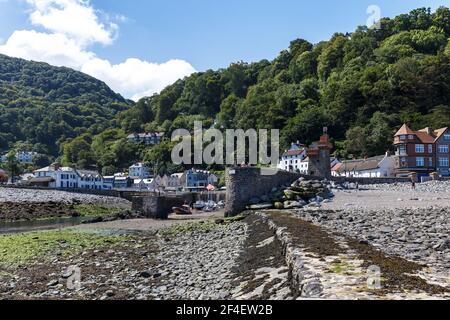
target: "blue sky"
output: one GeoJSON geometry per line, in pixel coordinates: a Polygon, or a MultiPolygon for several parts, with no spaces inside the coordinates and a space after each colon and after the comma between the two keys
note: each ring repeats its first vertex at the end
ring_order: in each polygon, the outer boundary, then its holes
{"type": "MultiPolygon", "coordinates": [[[[110,33],[110,41],[104,40],[101,35],[92,37],[80,44],[78,33],[76,40],[82,54],[88,53],[111,64],[111,70],[100,69],[98,61],[86,65],[84,57],[81,63],[72,55],[67,63],[55,52],[52,57],[40,49],[39,53],[33,48],[25,52],[13,46],[13,41],[3,47],[3,53],[31,59],[41,60],[58,65],[67,65],[98,77],[108,83],[108,76],[127,73],[129,69],[140,70],[138,60],[134,66],[112,71],[116,65],[120,65],[130,58],[135,58],[150,63],[155,73],[171,73],[176,67],[181,69],[180,76],[184,76],[195,70],[200,71],[225,67],[235,61],[257,61],[261,59],[272,59],[282,50],[288,47],[290,41],[297,38],[304,38],[314,43],[329,39],[334,32],[343,32],[352,31],[359,25],[365,25],[368,18],[367,7],[374,4],[380,7],[382,16],[393,16],[420,7],[430,7],[434,10],[441,5],[450,6],[450,1],[424,0],[357,0],[323,1],[280,0],[276,1],[257,0],[92,0],[88,4],[82,0],[0,0],[0,45],[5,44],[16,30],[30,30],[46,34],[48,38],[35,41],[52,44],[49,34],[62,34],[72,41],[73,33],[67,33],[61,25],[50,25],[47,20],[33,21],[31,14],[39,11],[40,17],[49,18],[49,8],[67,6],[72,2],[82,7],[92,9],[98,23],[102,23],[105,30],[110,33]],[[174,64],[164,70],[155,67],[178,58],[178,65],[174,64]]],[[[154,85],[159,80],[151,78],[146,80],[151,88],[121,88],[121,84],[108,84],[128,97],[160,90],[162,85],[154,85]]],[[[165,85],[174,80],[175,74],[162,81],[165,85]]]]}

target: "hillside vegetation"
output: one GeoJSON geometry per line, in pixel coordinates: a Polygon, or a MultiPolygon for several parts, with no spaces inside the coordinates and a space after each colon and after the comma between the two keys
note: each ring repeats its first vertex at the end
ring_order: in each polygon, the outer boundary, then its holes
{"type": "Polygon", "coordinates": [[[126,143],[126,134],[133,132],[154,131],[170,133],[179,127],[192,130],[194,121],[202,120],[205,127],[255,129],[281,129],[282,150],[297,140],[307,144],[317,139],[324,126],[328,127],[334,143],[336,155],[348,158],[383,154],[392,147],[393,134],[405,121],[414,129],[428,126],[436,128],[450,126],[450,9],[441,6],[436,12],[423,8],[392,18],[382,19],[380,30],[361,27],[349,34],[335,33],[330,40],[314,44],[302,39],[295,40],[272,61],[264,60],[254,63],[237,62],[224,69],[196,73],[167,87],[159,94],[142,99],[128,109],[128,103],[110,90],[103,83],[75,71],[0,56],[0,149],[18,140],[41,144],[54,154],[61,152],[62,163],[86,167],[98,166],[105,173],[110,173],[143,159],[155,166],[160,173],[170,173],[181,168],[171,165],[170,154],[173,143],[167,141],[153,148],[126,143]]]}
{"type": "Polygon", "coordinates": [[[115,116],[121,111],[128,109],[132,104],[114,92],[104,83],[87,75],[68,68],[58,68],[47,64],[28,61],[0,55],[0,150],[6,150],[19,144],[21,149],[31,149],[46,154],[57,156],[60,152],[60,145],[69,138],[73,138],[85,133],[95,135],[114,125],[115,116]]]}
{"type": "Polygon", "coordinates": [[[135,107],[119,115],[121,127],[126,131],[153,130],[170,132],[178,128],[193,129],[193,120],[204,120],[206,125],[216,123],[219,128],[281,128],[283,148],[289,147],[290,142],[298,140],[307,144],[318,138],[324,126],[328,126],[339,155],[349,157],[382,154],[391,147],[394,132],[402,123],[407,122],[414,128],[429,126],[438,127],[450,126],[450,9],[442,7],[435,12],[423,8],[389,19],[383,19],[379,30],[360,27],[350,34],[337,33],[329,40],[314,45],[302,39],[292,40],[289,49],[282,51],[274,61],[265,60],[250,64],[242,62],[232,64],[226,69],[195,74],[168,87],[159,94],[140,100],[135,107]]]}

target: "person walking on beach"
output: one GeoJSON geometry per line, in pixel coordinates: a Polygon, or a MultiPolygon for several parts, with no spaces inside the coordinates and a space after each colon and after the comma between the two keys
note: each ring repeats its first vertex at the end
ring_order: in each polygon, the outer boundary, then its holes
{"type": "Polygon", "coordinates": [[[412,190],[416,190],[416,183],[414,179],[415,178],[411,178],[412,190]]]}

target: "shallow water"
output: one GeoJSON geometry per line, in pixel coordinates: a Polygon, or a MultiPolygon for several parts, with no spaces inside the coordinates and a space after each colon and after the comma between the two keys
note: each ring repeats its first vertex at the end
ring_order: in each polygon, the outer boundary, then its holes
{"type": "Polygon", "coordinates": [[[57,218],[38,220],[28,221],[24,221],[6,222],[0,221],[0,234],[10,234],[27,232],[43,230],[51,230],[69,227],[78,225],[84,222],[93,219],[89,217],[65,217],[63,218],[57,218]]]}

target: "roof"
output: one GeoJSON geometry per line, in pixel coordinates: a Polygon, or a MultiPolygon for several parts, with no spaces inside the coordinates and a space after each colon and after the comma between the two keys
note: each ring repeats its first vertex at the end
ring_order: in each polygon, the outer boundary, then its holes
{"type": "Polygon", "coordinates": [[[305,149],[292,149],[287,151],[282,155],[283,157],[290,156],[296,156],[300,155],[304,153],[305,149]]]}
{"type": "Polygon", "coordinates": [[[431,144],[436,142],[444,133],[448,131],[449,127],[443,128],[436,130],[431,129],[433,128],[428,127],[421,129],[417,131],[412,130],[405,124],[404,124],[395,136],[408,135],[415,135],[422,143],[427,144],[431,144]]]}
{"type": "Polygon", "coordinates": [[[184,174],[185,173],[175,173],[170,176],[172,177],[181,178],[184,174]]]}
{"type": "Polygon", "coordinates": [[[127,136],[128,139],[132,139],[136,137],[143,138],[160,137],[164,136],[165,133],[161,132],[157,133],[139,133],[131,134],[127,136]]]}
{"type": "Polygon", "coordinates": [[[406,135],[415,134],[415,132],[408,127],[407,124],[404,124],[396,134],[395,136],[406,135]]]}
{"type": "Polygon", "coordinates": [[[427,144],[431,144],[435,142],[436,138],[435,137],[431,135],[426,132],[422,131],[418,131],[414,133],[419,139],[422,142],[427,144]]]}
{"type": "Polygon", "coordinates": [[[53,179],[55,178],[49,177],[37,177],[39,178],[34,178],[29,180],[30,183],[48,183],[56,181],[53,179]]]}
{"type": "Polygon", "coordinates": [[[90,170],[77,170],[78,173],[82,176],[96,176],[94,177],[100,176],[99,172],[90,170]]]}
{"type": "Polygon", "coordinates": [[[444,127],[446,128],[443,128],[435,130],[436,140],[438,139],[450,129],[449,127],[444,127]]]}
{"type": "Polygon", "coordinates": [[[338,172],[342,166],[344,164],[342,163],[337,163],[336,166],[335,164],[331,170],[335,172],[338,172]]]}
{"type": "Polygon", "coordinates": [[[36,172],[45,172],[54,171],[54,168],[52,168],[49,166],[36,170],[34,171],[36,172]]]}
{"type": "Polygon", "coordinates": [[[337,164],[333,169],[334,171],[339,172],[362,171],[372,170],[380,168],[379,167],[379,163],[387,156],[383,155],[365,159],[360,159],[354,160],[344,161],[340,164],[337,164]]]}

